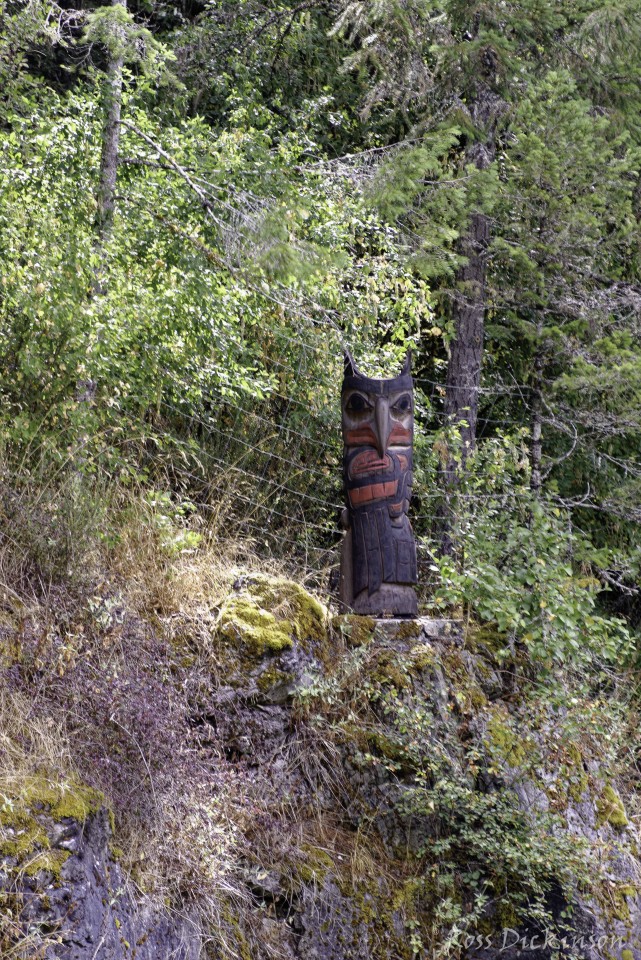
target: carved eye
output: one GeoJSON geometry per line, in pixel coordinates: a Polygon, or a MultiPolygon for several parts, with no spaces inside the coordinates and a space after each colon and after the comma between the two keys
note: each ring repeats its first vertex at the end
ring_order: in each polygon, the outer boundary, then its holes
{"type": "Polygon", "coordinates": [[[412,406],[411,396],[407,394],[400,397],[394,404],[392,408],[392,412],[397,415],[402,415],[411,412],[412,406]]]}
{"type": "Polygon", "coordinates": [[[370,405],[366,398],[359,394],[352,394],[348,401],[346,408],[347,412],[351,414],[361,414],[370,409],[370,405]]]}

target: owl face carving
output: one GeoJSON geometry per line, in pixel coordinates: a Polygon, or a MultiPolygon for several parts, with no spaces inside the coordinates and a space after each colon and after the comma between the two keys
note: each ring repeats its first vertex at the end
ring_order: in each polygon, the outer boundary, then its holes
{"type": "Polygon", "coordinates": [[[411,471],[411,450],[413,439],[414,406],[413,401],[413,381],[409,371],[410,357],[409,352],[399,377],[386,380],[371,379],[360,374],[351,357],[346,353],[342,400],[342,422],[345,457],[346,484],[352,508],[383,498],[394,496],[398,489],[399,472],[411,471]]]}
{"type": "Polygon", "coordinates": [[[411,615],[417,605],[412,588],[405,586],[416,582],[416,551],[407,515],[411,496],[414,405],[409,351],[399,376],[389,379],[372,379],[360,373],[350,354],[345,352],[345,369],[341,399],[344,452],[343,464],[350,536],[351,566],[349,580],[354,593],[349,606],[357,612],[380,615],[390,610],[382,604],[393,600],[396,615],[411,615]]]}
{"type": "Polygon", "coordinates": [[[346,447],[372,446],[377,450],[379,457],[383,457],[388,447],[405,447],[412,444],[414,423],[414,406],[411,377],[403,375],[392,380],[371,380],[367,377],[349,376],[343,386],[343,441],[346,447]]]}
{"type": "Polygon", "coordinates": [[[366,388],[348,390],[344,397],[343,430],[344,442],[346,446],[370,446],[376,449],[381,459],[389,446],[410,446],[413,439],[413,402],[411,393],[406,389],[389,390],[386,381],[373,381],[378,385],[373,389],[366,388]]]}

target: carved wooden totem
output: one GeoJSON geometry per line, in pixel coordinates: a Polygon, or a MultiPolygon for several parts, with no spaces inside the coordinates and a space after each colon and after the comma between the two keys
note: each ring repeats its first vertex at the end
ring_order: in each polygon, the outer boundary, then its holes
{"type": "Polygon", "coordinates": [[[399,376],[386,380],[369,379],[359,372],[350,354],[346,351],[341,403],[344,450],[344,480],[348,507],[343,512],[343,523],[347,530],[343,543],[341,562],[340,598],[344,608],[359,614],[378,617],[388,616],[413,617],[417,615],[417,601],[413,586],[417,581],[416,548],[408,516],[412,482],[412,454],[414,413],[413,382],[410,372],[411,355],[409,351],[399,376]]]}

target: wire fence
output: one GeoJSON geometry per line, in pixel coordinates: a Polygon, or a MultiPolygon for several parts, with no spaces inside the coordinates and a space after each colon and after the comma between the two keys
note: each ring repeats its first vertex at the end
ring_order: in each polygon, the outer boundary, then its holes
{"type": "MultiPolygon", "coordinates": [[[[244,539],[259,556],[283,558],[298,576],[327,592],[332,570],[338,568],[341,533],[339,518],[343,507],[340,410],[343,334],[333,322],[303,324],[295,336],[280,331],[276,339],[288,348],[270,364],[274,387],[261,399],[242,393],[231,399],[228,391],[213,385],[207,389],[197,412],[180,402],[180,387],[160,404],[164,416],[183,431],[185,439],[197,437],[197,455],[186,455],[180,478],[194,494],[203,516],[221,538],[244,539]]],[[[447,420],[444,408],[444,383],[432,377],[414,377],[418,400],[415,449],[416,487],[409,515],[417,538],[420,582],[426,594],[438,585],[433,562],[446,498],[435,449],[447,420]]],[[[480,513],[517,517],[533,501],[525,468],[520,480],[507,482],[499,473],[489,470],[470,487],[460,487],[446,505],[469,530],[480,513]]],[[[528,429],[533,391],[519,383],[496,380],[482,383],[479,392],[479,434],[486,439],[519,432],[522,457],[527,461],[528,429]]],[[[587,427],[579,434],[573,413],[558,405],[543,412],[543,435],[554,438],[561,455],[549,454],[543,466],[549,469],[569,455],[593,463],[600,443],[587,427]]],[[[564,498],[552,487],[548,493],[567,513],[570,527],[577,509],[617,515],[613,504],[593,496],[589,488],[564,498]]],[[[617,460],[615,466],[636,475],[641,463],[617,460]]],[[[384,375],[395,376],[394,365],[384,375]]],[[[641,520],[630,512],[633,524],[641,520]]]]}

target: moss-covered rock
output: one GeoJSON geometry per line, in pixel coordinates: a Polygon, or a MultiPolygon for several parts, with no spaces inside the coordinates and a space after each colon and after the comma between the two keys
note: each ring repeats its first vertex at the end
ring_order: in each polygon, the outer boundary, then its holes
{"type": "Polygon", "coordinates": [[[450,688],[450,695],[460,711],[466,714],[478,713],[487,704],[487,698],[482,688],[477,681],[475,674],[476,661],[468,662],[470,657],[469,653],[457,650],[448,650],[443,653],[439,660],[441,668],[450,688]]]}
{"type": "Polygon", "coordinates": [[[415,639],[421,635],[422,626],[420,620],[410,619],[400,623],[397,628],[396,632],[396,636],[399,641],[415,639]]]}
{"type": "Polygon", "coordinates": [[[200,956],[201,937],[194,922],[171,917],[165,907],[150,901],[140,905],[127,883],[120,864],[114,861],[110,816],[101,793],[71,778],[54,779],[54,775],[37,773],[4,784],[0,790],[0,834],[2,842],[0,869],[0,901],[6,906],[11,901],[10,923],[6,924],[7,912],[0,916],[0,956],[92,960],[100,954],[119,960],[150,960],[170,955],[195,960],[200,956]]]}
{"type": "Polygon", "coordinates": [[[409,687],[411,682],[405,663],[405,658],[400,656],[392,649],[384,648],[378,651],[373,665],[370,671],[370,682],[384,686],[392,686],[399,690],[409,687]]]}
{"type": "Polygon", "coordinates": [[[344,638],[347,645],[356,648],[364,646],[372,640],[374,635],[376,624],[375,618],[353,614],[346,614],[332,618],[332,625],[344,638]]]}
{"type": "Polygon", "coordinates": [[[433,666],[437,659],[434,649],[430,643],[421,643],[414,646],[411,651],[409,658],[409,668],[411,672],[418,672],[429,669],[433,666]]]}
{"type": "Polygon", "coordinates": [[[57,882],[60,878],[61,868],[71,855],[67,850],[52,848],[50,824],[69,820],[81,825],[104,805],[104,798],[101,793],[71,779],[54,781],[42,774],[35,774],[25,778],[18,788],[6,790],[0,812],[0,855],[6,860],[10,870],[23,872],[28,876],[35,876],[42,872],[50,873],[57,882]]]}
{"type": "Polygon", "coordinates": [[[21,866],[22,871],[29,877],[35,877],[43,872],[48,874],[53,878],[54,882],[59,882],[61,878],[61,872],[63,866],[72,855],[69,851],[54,849],[56,850],[39,851],[21,866]]]}
{"type": "Polygon", "coordinates": [[[6,803],[0,813],[0,856],[13,858],[18,864],[37,849],[49,849],[49,843],[46,831],[31,813],[22,807],[14,808],[6,803]]]}
{"type": "Polygon", "coordinates": [[[567,792],[569,800],[575,803],[579,803],[584,793],[588,790],[589,782],[588,774],[584,768],[583,761],[583,757],[580,749],[575,743],[569,743],[566,749],[567,759],[566,765],[567,773],[567,792]]]}
{"type": "Polygon", "coordinates": [[[44,809],[56,822],[68,818],[83,824],[90,815],[96,813],[104,803],[104,795],[98,791],[71,779],[55,782],[42,775],[29,777],[25,782],[20,794],[21,801],[32,810],[44,809]]]}
{"type": "Polygon", "coordinates": [[[264,576],[255,576],[248,580],[241,591],[228,597],[221,607],[218,623],[219,636],[242,646],[251,654],[258,656],[268,653],[278,653],[292,647],[295,641],[302,643],[322,643],[326,637],[327,612],[323,605],[301,586],[289,580],[264,576]]]}
{"type": "Polygon", "coordinates": [[[596,800],[596,809],[597,813],[596,824],[598,828],[607,823],[614,828],[620,830],[624,828],[628,825],[628,820],[623,803],[610,784],[605,784],[600,794],[596,800]]]}
{"type": "Polygon", "coordinates": [[[306,884],[322,882],[329,873],[336,870],[335,859],[329,854],[328,850],[307,842],[303,842],[300,849],[303,856],[297,867],[296,873],[297,879],[306,884]]]}
{"type": "Polygon", "coordinates": [[[516,734],[511,725],[506,711],[496,705],[487,724],[487,733],[491,749],[497,756],[511,767],[522,767],[526,765],[528,758],[527,744],[516,734]]]}
{"type": "Polygon", "coordinates": [[[279,620],[270,612],[261,608],[253,598],[234,597],[227,601],[221,612],[219,627],[221,635],[230,640],[237,640],[246,646],[251,652],[260,656],[267,652],[278,652],[293,647],[293,627],[291,621],[285,619],[279,620]]]}

